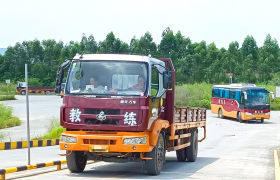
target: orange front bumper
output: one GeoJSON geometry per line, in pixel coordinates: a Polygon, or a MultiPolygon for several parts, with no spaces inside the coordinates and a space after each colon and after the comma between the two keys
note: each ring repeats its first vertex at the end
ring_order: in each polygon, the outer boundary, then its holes
{"type": "Polygon", "coordinates": [[[247,115],[246,113],[242,113],[243,117],[242,115],[244,121],[245,120],[257,120],[266,119],[270,119],[270,115],[263,115],[265,114],[261,115],[260,114],[258,115],[247,115]]]}
{"type": "MultiPolygon", "coordinates": [[[[85,151],[93,151],[93,147],[102,147],[106,148],[106,151],[102,151],[105,152],[148,152],[152,151],[153,147],[149,145],[149,132],[105,132],[85,131],[66,131],[61,135],[64,136],[68,136],[77,138],[77,139],[76,143],[72,143],[62,142],[60,139],[60,149],[62,150],[85,151]],[[141,144],[129,145],[123,144],[124,139],[131,138],[136,138],[139,137],[146,137],[146,140],[147,138],[146,144],[141,144]]],[[[97,150],[96,152],[103,152],[97,150]]]]}

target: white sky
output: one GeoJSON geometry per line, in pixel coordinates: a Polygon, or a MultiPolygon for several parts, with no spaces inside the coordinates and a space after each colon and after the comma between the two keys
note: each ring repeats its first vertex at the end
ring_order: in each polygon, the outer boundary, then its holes
{"type": "Polygon", "coordinates": [[[0,0],[0,47],[6,47],[25,40],[37,40],[50,39],[61,40],[67,44],[70,40],[80,41],[83,33],[87,35],[93,34],[96,41],[102,41],[110,31],[113,31],[116,37],[128,43],[134,35],[139,39],[145,32],[149,31],[157,44],[160,42],[162,32],[166,27],[170,27],[174,32],[180,31],[185,37],[189,37],[194,42],[199,42],[204,40],[209,44],[213,42],[220,48],[223,47],[227,48],[230,42],[234,41],[238,41],[240,46],[247,35],[253,35],[257,42],[258,46],[262,46],[265,38],[268,33],[279,41],[280,39],[280,0],[168,0],[78,0],[0,0]]]}

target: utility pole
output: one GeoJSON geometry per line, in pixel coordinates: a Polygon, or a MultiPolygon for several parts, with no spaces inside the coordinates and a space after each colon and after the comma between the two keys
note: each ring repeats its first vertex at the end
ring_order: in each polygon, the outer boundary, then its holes
{"type": "Polygon", "coordinates": [[[28,165],[30,165],[30,131],[29,116],[29,105],[28,90],[28,67],[26,63],[25,66],[25,76],[26,88],[25,93],[26,91],[26,104],[27,120],[27,131],[28,147],[28,165]]]}

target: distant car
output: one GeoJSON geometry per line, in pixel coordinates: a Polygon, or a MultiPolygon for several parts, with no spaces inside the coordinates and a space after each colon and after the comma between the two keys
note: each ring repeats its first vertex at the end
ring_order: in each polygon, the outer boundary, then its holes
{"type": "Polygon", "coordinates": [[[62,98],[64,95],[65,83],[62,83],[61,86],[60,94],[59,94],[62,98]]]}

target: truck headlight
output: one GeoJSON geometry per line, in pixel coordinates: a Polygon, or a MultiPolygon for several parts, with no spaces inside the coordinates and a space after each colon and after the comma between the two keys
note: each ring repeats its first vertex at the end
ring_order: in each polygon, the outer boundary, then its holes
{"type": "Polygon", "coordinates": [[[64,136],[63,135],[60,137],[60,141],[62,142],[69,143],[76,143],[77,142],[77,138],[76,137],[64,136]]]}
{"type": "Polygon", "coordinates": [[[147,142],[147,138],[145,137],[142,137],[138,138],[134,138],[124,139],[123,143],[129,145],[142,144],[146,144],[147,142]]]}

